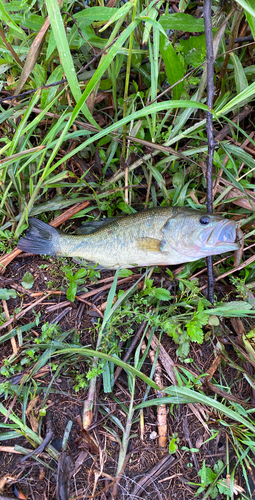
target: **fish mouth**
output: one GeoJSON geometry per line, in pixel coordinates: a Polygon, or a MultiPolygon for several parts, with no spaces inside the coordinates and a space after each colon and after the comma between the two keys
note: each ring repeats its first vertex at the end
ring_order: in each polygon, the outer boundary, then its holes
{"type": "Polygon", "coordinates": [[[205,235],[206,239],[205,243],[207,247],[208,246],[220,247],[225,248],[229,248],[229,250],[234,250],[239,249],[240,245],[236,240],[237,239],[236,228],[236,223],[233,221],[220,221],[212,230],[210,227],[210,233],[205,235]]]}

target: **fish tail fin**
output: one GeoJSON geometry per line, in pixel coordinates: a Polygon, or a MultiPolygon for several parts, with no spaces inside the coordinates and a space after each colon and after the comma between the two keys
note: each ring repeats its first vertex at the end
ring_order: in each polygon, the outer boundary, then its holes
{"type": "Polygon", "coordinates": [[[17,245],[18,249],[22,250],[22,251],[36,254],[49,255],[53,255],[58,252],[59,244],[59,239],[60,235],[58,231],[53,227],[35,218],[29,218],[29,227],[24,237],[20,239],[17,245]]]}

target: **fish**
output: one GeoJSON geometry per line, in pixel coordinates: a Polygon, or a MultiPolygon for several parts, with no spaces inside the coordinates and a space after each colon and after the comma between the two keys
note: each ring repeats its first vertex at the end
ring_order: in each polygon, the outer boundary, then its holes
{"type": "Polygon", "coordinates": [[[236,228],[236,222],[214,214],[210,214],[186,207],[168,206],[147,209],[130,215],[113,218],[108,220],[89,223],[88,234],[78,235],[66,234],[36,218],[29,218],[29,227],[25,236],[20,239],[17,246],[22,251],[37,254],[56,256],[65,256],[84,259],[89,262],[97,263],[100,267],[113,269],[152,266],[164,266],[180,264],[194,261],[201,258],[240,249],[236,228]]]}

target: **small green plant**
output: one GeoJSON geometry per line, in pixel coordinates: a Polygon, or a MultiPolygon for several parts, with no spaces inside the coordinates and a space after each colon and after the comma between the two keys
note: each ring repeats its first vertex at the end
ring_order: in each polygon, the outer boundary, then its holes
{"type": "MultiPolygon", "coordinates": [[[[199,292],[196,282],[190,283],[189,288],[183,288],[181,282],[181,289],[176,295],[174,301],[169,291],[160,287],[153,286],[153,279],[145,279],[145,288],[131,297],[128,296],[109,321],[108,330],[119,336],[122,340],[126,339],[126,335],[133,335],[132,321],[139,324],[146,320],[151,327],[155,327],[159,331],[165,331],[174,341],[178,345],[177,354],[181,359],[187,362],[191,361],[188,357],[191,342],[203,343],[204,337],[203,326],[208,325],[210,317],[208,313],[204,311],[209,303],[199,292]],[[148,306],[152,311],[148,319],[148,306]]],[[[125,292],[121,290],[118,294],[120,298],[125,292]]]]}
{"type": "Polygon", "coordinates": [[[44,343],[51,343],[51,341],[60,335],[61,331],[61,329],[57,324],[51,323],[46,322],[41,328],[41,333],[40,337],[36,338],[34,342],[37,344],[44,343]]]}
{"type": "Polygon", "coordinates": [[[7,378],[9,378],[20,370],[20,366],[16,365],[12,365],[12,362],[7,359],[5,359],[3,364],[0,370],[1,375],[7,378]]]}
{"type": "Polygon", "coordinates": [[[9,249],[10,245],[10,243],[13,237],[13,233],[9,230],[4,230],[6,231],[0,230],[0,250],[1,252],[5,252],[9,249]]]}
{"type": "Polygon", "coordinates": [[[51,290],[52,289],[54,289],[56,285],[55,281],[51,280],[53,281],[48,281],[47,284],[47,288],[51,290]]]}
{"type": "Polygon", "coordinates": [[[41,351],[40,344],[50,344],[54,339],[60,335],[61,331],[60,327],[55,324],[51,324],[47,322],[42,326],[41,330],[41,334],[37,339],[32,338],[35,345],[33,347],[29,346],[29,347],[23,349],[19,356],[19,362],[17,363],[15,358],[5,359],[3,365],[0,370],[0,374],[8,378],[17,373],[24,370],[24,366],[29,367],[33,363],[37,362],[41,355],[41,351]]]}
{"type": "Polygon", "coordinates": [[[13,397],[19,393],[19,386],[17,385],[12,385],[10,381],[6,381],[0,384],[0,396],[3,395],[6,400],[8,396],[12,396],[13,397]]]}
{"type": "Polygon", "coordinates": [[[189,353],[190,342],[197,342],[198,344],[202,344],[204,339],[204,333],[202,327],[208,324],[209,316],[208,314],[204,313],[204,305],[202,299],[199,299],[197,307],[197,311],[196,309],[191,316],[191,318],[187,321],[181,315],[176,317],[173,322],[170,317],[164,324],[164,328],[167,333],[172,337],[175,343],[179,345],[179,346],[176,352],[178,356],[182,359],[187,361],[187,357],[189,353]]]}
{"type": "MultiPolygon", "coordinates": [[[[248,284],[246,278],[242,278],[234,277],[232,276],[230,280],[235,287],[238,293],[237,297],[254,304],[254,297],[251,291],[254,287],[254,282],[249,282],[248,284]]],[[[247,269],[246,271],[247,277],[249,277],[249,273],[247,269]]]]}
{"type": "Polygon", "coordinates": [[[147,296],[152,297],[158,300],[165,301],[167,301],[171,299],[171,295],[169,291],[163,288],[159,287],[153,286],[153,279],[146,278],[145,283],[145,289],[141,292],[141,296],[147,296]]]}
{"type": "Polygon", "coordinates": [[[178,433],[173,433],[172,437],[170,438],[169,447],[168,449],[170,454],[174,454],[178,449],[179,443],[180,439],[179,441],[178,433]]]}
{"type": "Polygon", "coordinates": [[[22,280],[22,284],[23,288],[27,290],[32,288],[34,283],[34,279],[33,275],[29,272],[26,272],[23,277],[22,280]]]}
{"type": "Polygon", "coordinates": [[[202,468],[199,470],[198,474],[201,479],[201,484],[191,483],[189,484],[195,484],[199,487],[194,497],[196,497],[203,493],[207,490],[207,494],[210,498],[215,499],[219,493],[223,495],[231,495],[230,482],[226,479],[219,479],[219,477],[222,473],[225,467],[223,462],[220,460],[214,465],[213,469],[205,465],[205,461],[204,459],[202,468]],[[209,490],[206,489],[209,488],[209,490]]]}
{"type": "Polygon", "coordinates": [[[73,386],[74,390],[78,393],[81,388],[83,390],[87,388],[89,383],[86,374],[82,374],[77,374],[74,376],[75,380],[75,384],[73,386]]]}
{"type": "MultiPolygon", "coordinates": [[[[97,281],[98,278],[100,278],[100,272],[96,268],[96,266],[91,267],[90,265],[85,268],[80,268],[78,271],[74,272],[73,265],[63,266],[63,271],[65,276],[69,282],[69,286],[67,292],[67,299],[74,302],[78,287],[84,285],[85,277],[92,281],[97,281]]],[[[83,291],[86,291],[88,289],[83,288],[83,291]]]]}
{"type": "Polygon", "coordinates": [[[5,289],[0,289],[0,300],[9,300],[11,298],[16,298],[17,296],[17,294],[15,290],[9,289],[3,288],[5,289]]]}
{"type": "Polygon", "coordinates": [[[87,373],[86,376],[87,380],[89,381],[97,377],[103,373],[105,365],[105,363],[103,360],[102,362],[98,362],[97,366],[92,367],[87,373]]]}
{"type": "Polygon", "coordinates": [[[74,302],[78,286],[78,285],[82,285],[84,282],[84,277],[87,276],[87,270],[84,268],[79,269],[74,275],[72,268],[71,270],[70,267],[65,267],[64,270],[66,277],[69,281],[69,287],[67,291],[67,299],[71,301],[72,302],[74,302]]]}

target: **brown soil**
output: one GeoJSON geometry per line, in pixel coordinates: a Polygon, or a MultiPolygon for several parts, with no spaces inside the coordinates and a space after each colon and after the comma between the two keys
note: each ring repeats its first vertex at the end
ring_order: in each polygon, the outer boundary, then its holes
{"type": "MultiPolygon", "coordinates": [[[[16,446],[34,450],[29,441],[24,435],[14,439],[5,439],[3,434],[0,445],[10,448],[0,454],[0,484],[5,483],[0,492],[5,496],[41,500],[57,498],[57,481],[62,482],[58,489],[58,498],[97,498],[101,500],[119,498],[135,500],[141,498],[165,500],[169,499],[188,500],[194,499],[198,487],[191,483],[202,483],[198,473],[205,461],[206,466],[212,468],[220,459],[232,472],[238,458],[226,433],[226,428],[213,410],[202,406],[178,405],[167,408],[168,435],[178,437],[178,449],[172,457],[167,450],[158,447],[156,406],[144,408],[144,436],[141,440],[141,424],[139,417],[133,425],[127,456],[117,489],[111,484],[115,479],[120,447],[118,441],[122,436],[120,429],[106,414],[106,409],[126,427],[126,415],[117,400],[128,407],[130,399],[127,376],[123,371],[115,385],[113,394],[104,395],[100,376],[98,380],[96,409],[93,424],[87,433],[82,430],[82,414],[86,391],[75,392],[72,370],[65,364],[56,378],[50,364],[46,363],[34,377],[34,383],[30,380],[21,396],[1,397],[1,405],[14,412],[21,420],[24,401],[36,400],[33,408],[27,406],[26,424],[44,439],[50,429],[54,435],[50,445],[59,453],[59,471],[57,462],[45,449],[37,458],[32,456],[23,461],[24,456],[16,446]],[[62,449],[62,441],[68,422],[72,424],[65,453],[62,449]],[[38,429],[39,411],[47,405],[46,415],[41,419],[42,425],[38,429]],[[208,441],[210,435],[207,428],[218,432],[217,437],[208,441]],[[70,477],[70,491],[69,496],[64,483],[70,477]],[[44,401],[46,392],[52,382],[51,388],[44,401]],[[228,452],[229,464],[225,463],[228,452]]],[[[34,326],[30,332],[23,334],[23,346],[19,347],[20,356],[17,361],[21,360],[24,347],[40,334],[42,324],[57,322],[63,332],[75,328],[80,335],[81,345],[95,347],[94,326],[98,316],[95,309],[88,305],[77,301],[62,308],[60,303],[66,300],[66,294],[50,296],[30,310],[15,323],[16,328],[35,321],[35,314],[41,313],[39,326],[34,326]],[[49,305],[56,306],[54,311],[46,312],[49,305]]],[[[35,279],[33,288],[26,294],[7,301],[10,316],[22,304],[24,308],[41,297],[29,295],[47,290],[47,282],[52,281],[52,268],[57,269],[56,262],[35,256],[16,259],[0,279],[0,288],[9,288],[20,285],[25,272],[30,271],[35,279]],[[39,268],[43,264],[48,264],[48,269],[39,268]]],[[[190,354],[194,362],[186,366],[196,374],[207,373],[213,362],[215,345],[211,340],[200,346],[193,343],[190,354]]],[[[231,387],[232,394],[243,401],[250,396],[249,386],[236,370],[226,367],[224,372],[225,380],[231,387]]],[[[165,334],[162,339],[162,345],[175,363],[180,364],[176,357],[176,344],[165,334]]],[[[34,366],[33,361],[30,366],[24,365],[24,371],[15,373],[10,382],[19,387],[24,374],[30,373],[34,366]]],[[[11,340],[1,343],[0,366],[12,353],[11,340]]],[[[142,402],[145,391],[145,384],[138,378],[136,382],[135,404],[142,402]]],[[[76,369],[81,375],[88,370],[87,362],[77,356],[76,369]]],[[[108,290],[94,297],[93,303],[97,308],[106,301],[108,290]]],[[[245,488],[242,467],[236,469],[235,479],[237,484],[245,488]]],[[[227,353],[240,365],[231,344],[226,344],[227,353]]],[[[64,277],[55,275],[56,291],[64,284],[64,277]]],[[[163,371],[163,385],[171,385],[168,374],[163,371]]],[[[147,358],[145,369],[149,375],[152,362],[147,358]]],[[[60,356],[51,360],[58,365],[62,362],[60,356]]],[[[149,398],[157,397],[151,388],[149,398]]],[[[254,489],[251,470],[250,487],[254,489]]],[[[101,286],[93,283],[89,290],[101,286]]],[[[0,382],[6,382],[6,378],[2,376],[0,382]]],[[[213,396],[208,387],[207,395],[213,396]]],[[[0,334],[8,332],[8,326],[0,334]]],[[[219,494],[217,499],[226,498],[219,494]]],[[[9,417],[7,423],[14,423],[9,417]]],[[[217,380],[217,370],[213,378],[217,380]]],[[[1,423],[6,418],[1,415],[1,423]]],[[[9,329],[15,327],[12,322],[9,329]]],[[[222,476],[227,475],[227,468],[222,476]]],[[[1,433],[8,432],[2,428],[1,433]]]]}

